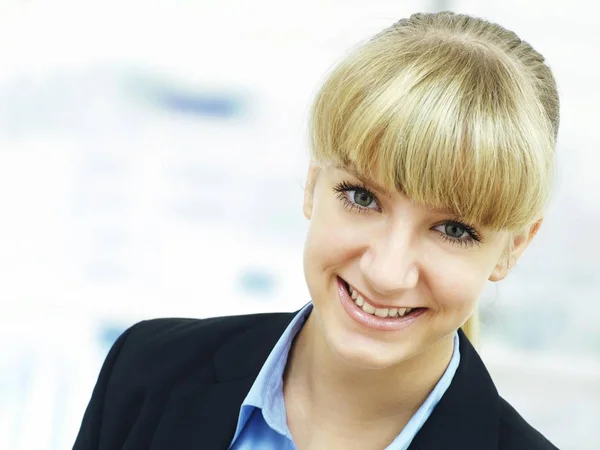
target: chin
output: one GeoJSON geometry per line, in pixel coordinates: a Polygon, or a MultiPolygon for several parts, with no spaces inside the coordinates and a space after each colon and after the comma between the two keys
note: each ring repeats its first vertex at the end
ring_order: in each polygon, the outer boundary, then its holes
{"type": "Polygon", "coordinates": [[[341,361],[350,366],[365,369],[379,370],[389,368],[409,359],[413,356],[418,353],[414,347],[405,342],[391,341],[384,341],[375,337],[352,330],[338,324],[335,326],[330,322],[324,325],[326,331],[325,338],[331,350],[341,361]]]}
{"type": "Polygon", "coordinates": [[[347,349],[343,348],[338,350],[334,349],[336,353],[343,362],[349,366],[361,369],[370,370],[382,370],[390,368],[400,363],[405,359],[400,355],[386,355],[383,357],[378,357],[371,352],[366,353],[363,351],[357,351],[353,349],[347,349]]]}

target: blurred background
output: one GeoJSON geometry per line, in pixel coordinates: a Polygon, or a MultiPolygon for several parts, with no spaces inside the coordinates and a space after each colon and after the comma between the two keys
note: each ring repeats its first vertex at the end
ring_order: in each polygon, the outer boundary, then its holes
{"type": "Polygon", "coordinates": [[[430,1],[334,0],[273,1],[195,0],[1,1],[0,13],[0,450],[54,450],[71,448],[101,364],[111,344],[125,328],[142,319],[165,316],[203,317],[270,311],[296,311],[309,300],[302,273],[302,248],[306,225],[301,209],[303,181],[308,161],[306,122],[310,102],[329,69],[357,42],[413,12],[451,9],[484,17],[512,29],[546,56],[558,80],[562,103],[562,119],[558,150],[559,174],[553,202],[538,236],[507,281],[487,287],[482,300],[483,340],[480,349],[502,395],[561,449],[588,450],[600,448],[600,293],[599,263],[600,187],[597,121],[600,31],[595,2],[579,0],[430,1]]]}

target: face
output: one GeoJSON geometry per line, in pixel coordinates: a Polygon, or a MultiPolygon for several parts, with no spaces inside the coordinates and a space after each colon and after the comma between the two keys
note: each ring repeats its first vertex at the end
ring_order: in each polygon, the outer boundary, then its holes
{"type": "MultiPolygon", "coordinates": [[[[325,341],[332,351],[348,363],[359,367],[385,369],[452,342],[453,334],[473,312],[480,294],[487,280],[497,281],[506,275],[505,252],[512,237],[506,232],[489,230],[463,221],[445,211],[434,210],[413,203],[403,193],[386,191],[345,169],[310,166],[303,211],[310,221],[304,255],[305,276],[314,306],[315,317],[325,341]]],[[[537,226],[527,236],[515,238],[511,260],[515,261],[535,234],[537,226]]]]}

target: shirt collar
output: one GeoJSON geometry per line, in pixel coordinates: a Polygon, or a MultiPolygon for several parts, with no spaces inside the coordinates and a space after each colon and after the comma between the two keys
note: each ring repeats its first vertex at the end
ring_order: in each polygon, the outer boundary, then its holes
{"type": "Polygon", "coordinates": [[[262,409],[265,420],[269,426],[283,435],[287,435],[287,428],[284,402],[283,397],[283,376],[289,352],[294,338],[300,330],[313,309],[313,305],[310,301],[298,312],[277,342],[247,395],[241,407],[252,406],[262,409]]]}
{"type": "MultiPolygon", "coordinates": [[[[294,338],[304,324],[313,309],[313,305],[310,301],[297,313],[274,346],[242,404],[241,410],[249,408],[257,408],[261,410],[265,421],[272,429],[285,436],[291,437],[287,426],[283,392],[283,376],[289,353],[294,338]]],[[[398,436],[388,448],[406,448],[404,442],[408,445],[414,436],[420,429],[427,419],[450,385],[460,362],[460,349],[458,335],[455,331],[453,354],[448,367],[432,391],[398,436]]],[[[247,420],[249,414],[240,415],[239,420],[247,420]]],[[[246,424],[238,422],[238,430],[246,424]]]]}

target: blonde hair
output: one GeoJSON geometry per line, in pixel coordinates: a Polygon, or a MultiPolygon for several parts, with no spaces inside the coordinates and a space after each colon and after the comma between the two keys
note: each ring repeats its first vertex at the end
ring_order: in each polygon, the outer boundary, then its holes
{"type": "MultiPolygon", "coordinates": [[[[334,68],[318,92],[312,108],[309,121],[311,156],[316,163],[349,166],[388,189],[397,189],[416,202],[429,206],[448,208],[465,221],[498,230],[521,231],[541,217],[552,188],[555,146],[559,123],[559,101],[554,78],[542,55],[512,32],[498,25],[478,18],[446,12],[431,14],[420,13],[399,21],[356,48],[334,68]]],[[[471,340],[475,338],[477,322],[475,313],[462,327],[471,340]]]]}

